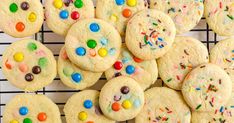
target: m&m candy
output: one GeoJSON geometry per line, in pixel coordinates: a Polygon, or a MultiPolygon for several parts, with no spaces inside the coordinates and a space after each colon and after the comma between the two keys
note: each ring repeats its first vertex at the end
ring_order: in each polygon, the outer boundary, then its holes
{"type": "Polygon", "coordinates": [[[132,105],[130,101],[128,100],[124,100],[122,104],[122,106],[126,109],[128,109],[132,107],[132,105]]]}
{"type": "Polygon", "coordinates": [[[60,18],[65,19],[67,19],[69,15],[69,12],[66,10],[62,10],[59,15],[60,15],[60,18]]]}
{"type": "Polygon", "coordinates": [[[28,108],[26,107],[20,107],[19,112],[20,115],[27,115],[28,113],[28,108]]]}
{"type": "Polygon", "coordinates": [[[23,123],[32,123],[32,120],[29,118],[25,118],[23,121],[23,123]]]}
{"type": "Polygon", "coordinates": [[[41,69],[40,66],[35,66],[32,68],[32,72],[35,74],[37,74],[41,73],[41,69]]]}
{"type": "Polygon", "coordinates": [[[25,75],[25,80],[29,82],[33,81],[34,77],[31,73],[29,73],[25,75]]]}
{"type": "Polygon", "coordinates": [[[114,68],[117,70],[121,70],[123,66],[122,62],[118,61],[117,60],[114,64],[114,68]]]}
{"type": "Polygon", "coordinates": [[[121,108],[119,103],[118,102],[114,102],[112,105],[112,110],[115,111],[119,111],[120,109],[121,108]]]}
{"type": "Polygon", "coordinates": [[[59,9],[63,7],[63,1],[61,0],[54,0],[53,4],[55,8],[59,9]]]}
{"type": "Polygon", "coordinates": [[[122,86],[120,90],[122,94],[128,94],[130,90],[129,87],[125,86],[123,86],[123,88],[122,86]]]}
{"type": "Polygon", "coordinates": [[[21,5],[21,9],[24,10],[28,10],[30,6],[28,2],[22,2],[21,5]]]}
{"type": "Polygon", "coordinates": [[[76,6],[74,7],[81,8],[83,7],[83,1],[81,0],[75,0],[74,5],[76,6]]]}
{"type": "Polygon", "coordinates": [[[15,27],[18,32],[23,32],[25,28],[25,27],[24,23],[20,22],[18,22],[15,27]]]}
{"type": "Polygon", "coordinates": [[[46,113],[42,112],[40,113],[39,113],[37,117],[39,121],[46,121],[47,117],[46,113]]]}
{"type": "Polygon", "coordinates": [[[83,106],[84,104],[84,107],[88,109],[92,108],[93,104],[91,100],[85,100],[83,106]]]}
{"type": "Polygon", "coordinates": [[[82,80],[82,78],[81,74],[77,73],[73,73],[75,74],[72,74],[72,80],[78,83],[82,80]]]}
{"type": "Polygon", "coordinates": [[[125,2],[125,0],[115,0],[116,4],[119,5],[123,5],[125,2]]]}
{"type": "Polygon", "coordinates": [[[31,12],[28,17],[28,20],[31,22],[35,22],[37,18],[36,14],[33,12],[31,12]]]}
{"type": "Polygon", "coordinates": [[[32,51],[37,50],[37,45],[34,43],[29,43],[27,46],[28,50],[32,51]]]}
{"type": "Polygon", "coordinates": [[[79,12],[75,11],[74,10],[71,14],[71,18],[74,20],[76,20],[80,18],[80,16],[79,12]]]}
{"type": "Polygon", "coordinates": [[[84,121],[88,118],[88,114],[84,111],[83,111],[79,113],[78,116],[79,120],[84,121]]]}
{"type": "Polygon", "coordinates": [[[12,13],[13,13],[17,12],[18,8],[17,4],[16,3],[12,3],[9,8],[12,13]]]}
{"type": "Polygon", "coordinates": [[[131,65],[128,65],[126,68],[126,73],[131,75],[132,74],[135,72],[135,67],[131,65]]]}
{"type": "Polygon", "coordinates": [[[80,56],[84,56],[86,53],[86,52],[85,48],[81,47],[78,47],[76,50],[76,54],[80,56]]]}
{"type": "Polygon", "coordinates": [[[10,123],[20,123],[16,120],[11,120],[10,123]]]}
{"type": "Polygon", "coordinates": [[[125,9],[122,11],[122,15],[126,18],[127,18],[131,17],[132,13],[130,9],[125,9]]]}
{"type": "Polygon", "coordinates": [[[48,63],[48,62],[47,58],[43,57],[38,60],[38,65],[43,68],[44,67],[46,67],[48,63]]]}
{"type": "Polygon", "coordinates": [[[127,0],[127,5],[131,7],[132,7],[136,6],[137,2],[137,0],[127,0]]]}
{"type": "Polygon", "coordinates": [[[93,49],[97,46],[97,42],[95,40],[91,39],[90,38],[87,42],[87,46],[92,49],[93,49]]]}
{"type": "Polygon", "coordinates": [[[13,56],[15,61],[18,62],[22,62],[24,59],[24,54],[22,52],[18,52],[13,55],[15,56],[13,56]]]}
{"type": "Polygon", "coordinates": [[[97,23],[94,23],[90,24],[90,30],[93,32],[98,32],[100,29],[99,25],[97,23]]]}
{"type": "Polygon", "coordinates": [[[107,52],[108,53],[106,49],[104,48],[100,48],[98,51],[99,56],[103,57],[107,56],[107,52]]]}

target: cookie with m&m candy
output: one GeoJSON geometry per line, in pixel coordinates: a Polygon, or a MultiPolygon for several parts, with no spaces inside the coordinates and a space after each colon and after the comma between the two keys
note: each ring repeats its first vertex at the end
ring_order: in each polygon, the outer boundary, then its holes
{"type": "Polygon", "coordinates": [[[94,84],[98,81],[102,74],[102,72],[96,73],[88,71],[83,70],[78,67],[71,62],[68,57],[64,47],[63,47],[60,52],[60,54],[58,60],[58,73],[60,77],[62,82],[67,86],[71,88],[78,89],[78,90],[82,90],[93,85],[94,84]]]}
{"type": "Polygon", "coordinates": [[[116,122],[105,117],[100,109],[99,104],[99,92],[95,90],[85,90],[75,94],[70,97],[64,107],[64,111],[67,123],[114,123],[116,122]]]}
{"type": "Polygon", "coordinates": [[[4,31],[6,33],[14,37],[20,38],[30,36],[38,32],[40,29],[42,25],[44,20],[44,16],[43,7],[40,1],[41,0],[2,0],[0,6],[0,15],[2,19],[0,19],[0,29],[4,31]]]}
{"type": "Polygon", "coordinates": [[[96,14],[97,18],[99,18],[111,23],[113,25],[114,25],[121,35],[124,35],[125,33],[127,24],[130,19],[133,15],[139,11],[143,10],[148,8],[148,4],[146,0],[97,0],[96,10],[96,14]]]}
{"type": "Polygon", "coordinates": [[[46,22],[49,28],[54,32],[60,35],[61,35],[65,36],[72,25],[81,19],[90,18],[94,18],[94,8],[93,1],[91,0],[46,0],[45,3],[45,14],[46,22]]]}
{"type": "Polygon", "coordinates": [[[58,106],[47,97],[43,95],[27,94],[19,94],[21,95],[17,95],[10,100],[6,105],[4,109],[3,116],[3,122],[6,123],[62,123],[58,106]]]}
{"type": "Polygon", "coordinates": [[[80,68],[89,71],[98,72],[102,72],[110,68],[114,63],[117,59],[120,53],[121,43],[122,45],[122,40],[119,34],[112,25],[102,20],[96,19],[83,19],[74,24],[69,31],[66,37],[65,42],[65,48],[68,56],[70,60],[80,68]]]}
{"type": "Polygon", "coordinates": [[[7,80],[15,86],[25,91],[30,92],[36,91],[40,89],[53,82],[53,80],[56,76],[57,72],[55,59],[51,51],[46,47],[38,41],[36,41],[32,39],[24,39],[26,40],[17,41],[13,43],[7,48],[3,54],[2,61],[2,70],[7,80]]]}

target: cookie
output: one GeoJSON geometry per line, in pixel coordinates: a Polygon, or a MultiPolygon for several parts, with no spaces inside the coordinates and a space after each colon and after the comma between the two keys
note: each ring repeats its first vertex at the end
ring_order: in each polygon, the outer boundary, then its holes
{"type": "Polygon", "coordinates": [[[114,123],[116,122],[105,117],[102,113],[100,109],[98,99],[99,101],[99,92],[94,90],[85,90],[80,92],[79,92],[76,94],[75,94],[69,98],[64,108],[65,115],[67,123],[95,123],[114,123]]]}
{"type": "Polygon", "coordinates": [[[45,12],[46,22],[49,28],[54,32],[60,35],[61,35],[65,36],[72,25],[81,19],[90,18],[94,18],[94,6],[92,0],[46,0],[45,3],[45,12]]]}
{"type": "Polygon", "coordinates": [[[202,17],[203,16],[204,8],[203,0],[163,0],[150,0],[150,8],[159,10],[170,16],[173,20],[175,24],[177,32],[177,34],[180,34],[188,32],[192,29],[198,24],[202,17]]]}
{"type": "Polygon", "coordinates": [[[191,37],[186,37],[178,36],[175,38],[175,42],[174,42],[172,47],[165,55],[158,59],[159,74],[161,78],[164,82],[167,85],[171,88],[178,90],[181,90],[182,84],[185,77],[193,68],[203,63],[207,63],[209,62],[208,55],[208,51],[205,45],[204,45],[199,41],[198,40],[191,37]]]}
{"type": "MultiPolygon", "coordinates": [[[[210,62],[215,64],[219,66],[225,70],[231,78],[231,79],[234,83],[234,48],[233,49],[234,45],[234,38],[231,38],[227,39],[220,41],[211,49],[210,56],[210,62]]],[[[233,91],[234,89],[234,84],[233,85],[233,91]]]]}
{"type": "Polygon", "coordinates": [[[126,39],[125,37],[126,44],[129,50],[137,57],[145,60],[149,60],[161,57],[162,56],[170,49],[174,40],[176,32],[176,29],[173,20],[167,15],[162,12],[152,9],[148,9],[150,10],[144,10],[136,14],[132,17],[128,23],[126,33],[126,39]]]}
{"type": "Polygon", "coordinates": [[[46,47],[38,41],[36,41],[32,39],[24,39],[26,40],[17,41],[13,43],[7,48],[3,54],[2,61],[2,69],[3,73],[10,83],[11,83],[15,86],[26,91],[31,92],[36,91],[51,83],[56,76],[57,72],[56,67],[56,62],[54,57],[51,51],[46,47]]]}
{"type": "Polygon", "coordinates": [[[206,17],[206,20],[210,28],[216,33],[221,36],[229,36],[234,35],[234,27],[233,29],[234,23],[234,1],[232,0],[205,0],[204,4],[205,6],[204,16],[206,17]]]}
{"type": "Polygon", "coordinates": [[[139,113],[135,119],[135,123],[143,123],[152,122],[159,123],[163,122],[178,123],[190,123],[191,115],[189,107],[188,107],[184,101],[182,96],[180,93],[168,88],[164,87],[155,87],[150,89],[145,92],[145,103],[143,108],[140,113],[139,113]]]}
{"type": "Polygon", "coordinates": [[[70,61],[68,57],[64,47],[63,47],[60,52],[60,54],[58,60],[58,73],[62,82],[67,86],[71,88],[77,89],[78,90],[82,90],[93,85],[94,84],[98,81],[102,74],[103,73],[96,73],[88,71],[83,70],[79,68],[70,61]]]}
{"type": "Polygon", "coordinates": [[[188,74],[184,80],[182,87],[182,91],[184,98],[187,103],[192,109],[194,111],[213,111],[218,108],[227,103],[231,96],[232,88],[232,82],[230,78],[223,69],[222,69],[216,65],[209,63],[207,64],[203,64],[194,69],[188,74]]]}
{"type": "Polygon", "coordinates": [[[40,1],[41,0],[1,0],[2,4],[0,4],[0,17],[1,15],[2,19],[0,19],[0,29],[4,31],[6,33],[14,37],[19,38],[30,36],[38,32],[40,29],[42,25],[44,20],[44,16],[43,7],[40,1]]]}
{"type": "Polygon", "coordinates": [[[41,123],[39,122],[48,123],[62,123],[58,106],[47,97],[43,95],[20,94],[11,99],[7,104],[4,109],[3,118],[3,122],[6,123],[41,123]]]}
{"type": "Polygon", "coordinates": [[[140,86],[134,79],[127,77],[122,76],[120,77],[114,78],[108,81],[101,90],[100,95],[99,101],[100,107],[105,116],[109,117],[111,119],[118,121],[123,121],[128,120],[133,118],[140,112],[143,107],[144,103],[144,93],[140,86]]]}
{"type": "Polygon", "coordinates": [[[105,72],[106,79],[109,80],[115,77],[121,76],[127,76],[132,78],[135,79],[142,88],[142,89],[146,89],[156,81],[158,76],[158,72],[156,60],[152,60],[146,61],[140,59],[132,55],[128,50],[125,45],[123,45],[121,51],[121,53],[118,59],[111,68],[110,68],[106,71],[105,72]]]}
{"type": "Polygon", "coordinates": [[[74,24],[69,31],[67,36],[66,37],[65,42],[65,46],[69,59],[75,64],[82,69],[95,72],[103,72],[112,66],[117,59],[120,53],[121,44],[122,42],[121,38],[119,34],[114,28],[113,26],[102,20],[96,19],[83,19],[74,24]]]}
{"type": "Polygon", "coordinates": [[[121,35],[124,35],[126,30],[126,27],[127,23],[132,16],[139,11],[143,10],[148,8],[148,4],[146,0],[97,0],[96,11],[96,17],[111,23],[117,29],[121,35]]]}

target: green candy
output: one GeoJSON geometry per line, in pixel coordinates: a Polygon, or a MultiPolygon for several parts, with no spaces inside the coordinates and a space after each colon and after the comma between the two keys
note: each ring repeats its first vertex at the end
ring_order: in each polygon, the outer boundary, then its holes
{"type": "Polygon", "coordinates": [[[92,39],[90,39],[89,41],[88,39],[87,45],[89,48],[94,49],[97,45],[96,41],[92,39]]]}
{"type": "Polygon", "coordinates": [[[44,67],[46,67],[48,63],[48,62],[47,58],[43,58],[45,57],[41,58],[40,58],[38,62],[38,65],[43,68],[44,67]]]}
{"type": "Polygon", "coordinates": [[[74,3],[75,7],[80,8],[84,7],[83,6],[83,1],[81,0],[76,0],[74,3]]]}
{"type": "Polygon", "coordinates": [[[37,50],[37,45],[34,43],[29,43],[27,47],[28,49],[28,50],[32,51],[37,50]]]}
{"type": "Polygon", "coordinates": [[[63,69],[63,72],[65,76],[71,76],[73,73],[73,69],[69,67],[67,67],[63,69]]]}
{"type": "Polygon", "coordinates": [[[25,118],[23,121],[23,123],[32,123],[32,120],[29,118],[25,118]]]}
{"type": "Polygon", "coordinates": [[[12,13],[13,13],[17,12],[18,8],[17,4],[16,3],[12,3],[9,8],[12,13]]]}

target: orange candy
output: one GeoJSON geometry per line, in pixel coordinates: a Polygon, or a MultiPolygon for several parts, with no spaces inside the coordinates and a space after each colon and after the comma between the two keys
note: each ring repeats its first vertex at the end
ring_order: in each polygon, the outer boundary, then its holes
{"type": "Polygon", "coordinates": [[[120,109],[120,104],[117,102],[116,102],[112,104],[112,110],[115,111],[119,111],[120,109]]]}
{"type": "Polygon", "coordinates": [[[89,121],[86,123],[95,123],[93,121],[89,121]]]}
{"type": "Polygon", "coordinates": [[[134,56],[133,58],[135,62],[139,63],[143,61],[143,60],[134,56]]]}
{"type": "Polygon", "coordinates": [[[89,54],[93,57],[97,56],[96,55],[96,51],[94,49],[90,49],[89,52],[89,54]]]}
{"type": "Polygon", "coordinates": [[[12,65],[13,64],[9,63],[8,59],[5,63],[6,68],[11,69],[12,69],[12,65]]]}
{"type": "Polygon", "coordinates": [[[22,63],[22,64],[19,65],[19,70],[24,73],[25,73],[29,70],[28,69],[27,65],[22,63]]]}
{"type": "Polygon", "coordinates": [[[37,118],[38,118],[39,121],[46,121],[47,117],[46,113],[42,112],[40,113],[39,113],[37,118]]]}
{"type": "Polygon", "coordinates": [[[130,9],[125,9],[122,11],[122,15],[127,18],[131,17],[132,13],[130,9]]]}
{"type": "Polygon", "coordinates": [[[16,27],[15,27],[18,32],[23,32],[25,28],[25,26],[22,22],[18,22],[16,25],[16,27]]]}

